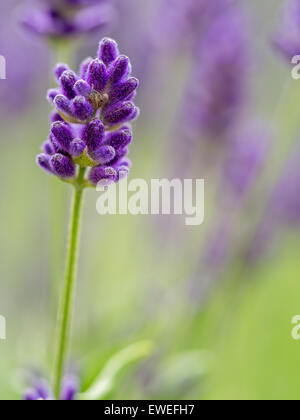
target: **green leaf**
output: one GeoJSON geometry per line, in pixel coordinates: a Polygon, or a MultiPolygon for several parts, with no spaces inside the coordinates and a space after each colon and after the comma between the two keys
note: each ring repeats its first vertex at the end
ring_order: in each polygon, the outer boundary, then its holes
{"type": "Polygon", "coordinates": [[[104,398],[106,394],[112,390],[115,384],[118,374],[127,366],[143,358],[149,357],[153,350],[153,343],[150,341],[142,341],[131,345],[122,350],[111,358],[104,367],[91,387],[79,396],[81,400],[98,400],[104,398]]]}

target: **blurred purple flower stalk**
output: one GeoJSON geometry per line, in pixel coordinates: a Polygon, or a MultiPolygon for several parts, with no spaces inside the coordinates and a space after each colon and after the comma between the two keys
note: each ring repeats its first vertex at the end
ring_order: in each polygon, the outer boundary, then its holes
{"type": "MultiPolygon", "coordinates": [[[[193,142],[201,137],[208,139],[226,139],[228,133],[236,124],[241,116],[246,95],[246,82],[249,62],[248,53],[248,45],[242,13],[238,8],[228,7],[222,14],[213,17],[194,48],[192,57],[193,63],[186,92],[183,109],[185,125],[188,129],[186,134],[193,142]]],[[[224,5],[220,6],[224,10],[224,5]]]]}

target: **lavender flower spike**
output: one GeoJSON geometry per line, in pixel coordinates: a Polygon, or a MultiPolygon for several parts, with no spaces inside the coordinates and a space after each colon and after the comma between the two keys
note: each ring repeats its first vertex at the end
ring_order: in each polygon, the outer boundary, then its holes
{"type": "Polygon", "coordinates": [[[39,166],[47,172],[69,182],[76,183],[76,177],[81,168],[85,171],[85,185],[96,185],[99,181],[107,183],[117,181],[128,174],[129,166],[125,158],[128,153],[128,147],[132,140],[132,129],[129,123],[138,117],[139,111],[133,102],[139,83],[137,79],[131,76],[131,67],[129,58],[120,54],[117,43],[113,39],[105,38],[99,44],[98,55],[96,59],[88,58],[81,64],[79,74],[71,70],[67,64],[59,63],[54,70],[58,84],[58,88],[49,90],[47,97],[50,104],[57,109],[50,115],[52,123],[48,141],[44,143],[42,152],[37,159],[39,166]]]}
{"type": "Polygon", "coordinates": [[[102,0],[80,0],[76,1],[68,0],[45,0],[44,5],[37,8],[33,3],[32,8],[26,8],[21,18],[21,22],[26,29],[40,36],[44,36],[50,39],[67,39],[71,37],[78,36],[100,30],[107,26],[114,18],[114,9],[109,2],[102,0]]]}
{"type": "MultiPolygon", "coordinates": [[[[76,282],[76,269],[79,248],[81,212],[85,187],[94,187],[99,183],[106,186],[111,183],[116,182],[128,175],[130,163],[127,158],[128,147],[132,139],[131,127],[127,123],[137,118],[139,111],[133,102],[138,84],[137,80],[131,77],[131,68],[128,57],[120,56],[116,42],[105,38],[100,43],[98,53],[102,58],[84,60],[80,67],[80,76],[60,63],[55,69],[59,89],[48,92],[48,98],[55,111],[51,113],[51,127],[48,139],[42,146],[42,153],[37,158],[38,165],[47,172],[74,186],[74,196],[71,214],[65,273],[58,315],[56,347],[53,377],[54,381],[53,394],[55,399],[73,400],[77,392],[77,384],[71,379],[63,380],[68,351],[76,282]]],[[[27,400],[51,399],[51,393],[47,392],[39,393],[34,386],[26,395],[27,400]]]]}

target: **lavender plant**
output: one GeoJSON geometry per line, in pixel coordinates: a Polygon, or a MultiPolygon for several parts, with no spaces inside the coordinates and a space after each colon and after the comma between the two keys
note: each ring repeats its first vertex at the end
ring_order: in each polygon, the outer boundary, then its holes
{"type": "Polygon", "coordinates": [[[45,0],[44,5],[32,8],[23,13],[22,23],[25,28],[38,35],[44,36],[50,39],[64,39],[89,33],[102,29],[112,19],[113,13],[113,9],[110,1],[106,0],[45,0]]]}
{"type": "Polygon", "coordinates": [[[54,376],[54,395],[57,400],[60,396],[62,391],[62,381],[68,348],[75,291],[75,284],[78,255],[82,203],[84,189],[88,187],[94,187],[99,183],[106,186],[128,175],[130,163],[127,157],[128,153],[128,147],[132,140],[132,129],[130,123],[138,117],[140,111],[133,103],[138,85],[138,80],[131,76],[131,66],[129,58],[119,53],[117,42],[111,39],[104,38],[100,43],[97,57],[87,59],[81,64],[78,75],[65,64],[58,64],[55,68],[55,74],[58,84],[58,89],[48,91],[48,99],[55,109],[51,116],[51,127],[49,137],[43,145],[42,153],[38,155],[37,160],[38,165],[47,172],[70,184],[74,187],[74,196],[71,217],[66,270],[58,318],[56,357],[54,376]]]}

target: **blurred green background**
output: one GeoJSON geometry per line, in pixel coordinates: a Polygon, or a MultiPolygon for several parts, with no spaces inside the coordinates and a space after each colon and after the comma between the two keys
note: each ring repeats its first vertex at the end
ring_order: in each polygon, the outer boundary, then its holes
{"type": "MultiPolygon", "coordinates": [[[[296,228],[280,230],[274,250],[256,265],[245,267],[237,256],[205,290],[200,300],[190,298],[189,286],[192,281],[200,284],[206,280],[201,267],[201,254],[206,243],[206,235],[213,225],[215,212],[214,191],[217,175],[203,173],[194,156],[193,176],[206,179],[206,219],[203,226],[186,228],[181,218],[175,220],[166,216],[99,216],[96,211],[97,192],[88,189],[86,194],[72,348],[72,362],[80,369],[83,389],[87,387],[110,357],[128,345],[143,340],[153,341],[153,352],[150,357],[124,369],[107,398],[126,399],[300,399],[300,342],[292,339],[292,316],[300,314],[299,251],[299,232],[296,228]]],[[[50,375],[53,357],[53,342],[58,296],[63,271],[64,243],[67,234],[70,193],[69,187],[41,172],[35,163],[35,157],[49,130],[48,116],[50,108],[44,99],[53,58],[49,49],[42,41],[30,38],[17,28],[13,8],[7,10],[12,23],[0,36],[25,43],[34,58],[42,62],[40,72],[31,73],[33,78],[27,97],[19,97],[25,106],[20,112],[7,111],[5,96],[1,95],[1,144],[0,165],[1,171],[0,240],[0,313],[7,319],[7,341],[0,341],[0,399],[19,399],[22,392],[21,379],[24,369],[37,368],[50,375]]],[[[264,198],[265,185],[260,192],[260,183],[276,179],[299,130],[300,84],[291,79],[289,67],[271,47],[271,38],[280,14],[281,0],[252,1],[241,1],[249,19],[254,64],[251,70],[251,99],[248,111],[266,120],[272,131],[272,149],[266,164],[266,177],[256,180],[258,191],[251,205],[258,209],[264,198]]],[[[135,138],[130,155],[133,165],[130,177],[146,179],[168,177],[173,169],[167,158],[173,142],[172,129],[181,98],[181,91],[186,75],[186,56],[162,57],[157,54],[139,91],[141,117],[135,125],[135,138]],[[158,87],[158,69],[176,62],[176,71],[158,87]]],[[[134,27],[137,17],[133,14],[120,26],[82,43],[75,62],[89,53],[93,54],[102,35],[116,36],[124,53],[139,46],[143,32],[134,41],[126,28],[134,27]]],[[[8,79],[0,82],[0,87],[9,95],[10,68],[17,65],[22,73],[22,62],[27,59],[21,53],[13,63],[8,60],[8,79]]],[[[157,2],[138,16],[148,31],[157,2]]],[[[235,220],[239,231],[251,223],[252,211],[235,220]]],[[[19,90],[17,81],[10,89],[19,90]]],[[[149,5],[148,0],[138,0],[149,5]]]]}

